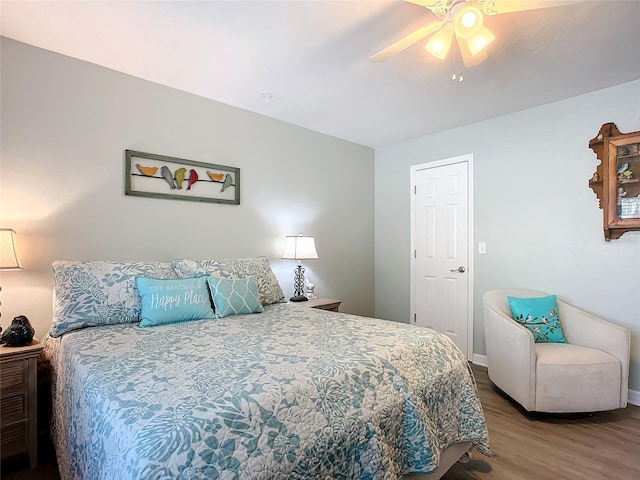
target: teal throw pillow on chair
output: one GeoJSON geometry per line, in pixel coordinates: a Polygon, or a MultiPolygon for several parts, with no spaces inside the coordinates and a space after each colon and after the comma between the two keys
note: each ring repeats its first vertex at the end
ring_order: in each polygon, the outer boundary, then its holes
{"type": "Polygon", "coordinates": [[[555,295],[542,297],[522,298],[508,296],[507,299],[512,313],[513,319],[532,331],[535,343],[567,343],[563,334],[558,314],[557,299],[555,295]]]}
{"type": "Polygon", "coordinates": [[[257,313],[263,312],[263,308],[260,299],[257,282],[255,277],[248,277],[240,279],[230,279],[214,277],[207,277],[214,305],[216,317],[221,318],[234,315],[257,313]]]}

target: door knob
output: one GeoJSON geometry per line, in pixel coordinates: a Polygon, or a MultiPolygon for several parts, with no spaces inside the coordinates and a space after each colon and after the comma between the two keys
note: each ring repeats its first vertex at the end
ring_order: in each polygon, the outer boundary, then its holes
{"type": "Polygon", "coordinates": [[[452,272],[457,272],[464,273],[465,271],[465,270],[464,266],[461,266],[456,269],[450,270],[452,272]]]}

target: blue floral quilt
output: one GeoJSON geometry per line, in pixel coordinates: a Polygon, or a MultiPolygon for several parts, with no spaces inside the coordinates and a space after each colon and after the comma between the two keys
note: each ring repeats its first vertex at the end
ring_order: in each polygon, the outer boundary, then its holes
{"type": "Polygon", "coordinates": [[[482,453],[489,455],[487,430],[474,379],[464,356],[446,336],[405,324],[283,304],[267,306],[264,313],[203,320],[146,328],[130,323],[86,328],[45,340],[45,351],[52,363],[54,412],[52,431],[62,479],[112,480],[144,479],[398,479],[410,473],[430,473],[437,469],[440,453],[454,442],[469,441],[482,453]]]}

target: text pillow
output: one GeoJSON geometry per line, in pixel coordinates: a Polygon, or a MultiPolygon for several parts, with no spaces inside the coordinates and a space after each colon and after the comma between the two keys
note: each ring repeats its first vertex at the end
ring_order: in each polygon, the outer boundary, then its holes
{"type": "Polygon", "coordinates": [[[563,334],[558,314],[557,299],[555,295],[551,295],[543,297],[521,298],[508,296],[507,298],[514,320],[532,331],[535,343],[567,343],[563,334]]]}
{"type": "Polygon", "coordinates": [[[136,277],[136,284],[140,297],[142,306],[140,327],[145,327],[216,317],[212,308],[206,280],[204,277],[183,279],[164,280],[141,277],[136,277]]]}
{"type": "Polygon", "coordinates": [[[258,287],[255,277],[250,277],[239,279],[229,279],[213,277],[208,277],[208,280],[215,309],[216,317],[221,318],[234,315],[257,313],[261,313],[263,309],[258,291],[258,287]]]}

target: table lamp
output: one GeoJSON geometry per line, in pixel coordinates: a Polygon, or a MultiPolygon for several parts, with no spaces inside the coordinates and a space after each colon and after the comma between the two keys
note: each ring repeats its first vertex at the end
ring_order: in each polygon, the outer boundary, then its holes
{"type": "Polygon", "coordinates": [[[290,298],[290,301],[295,302],[307,301],[308,300],[304,293],[304,268],[302,267],[301,260],[308,259],[317,259],[318,255],[316,250],[314,236],[304,236],[300,234],[297,236],[286,236],[284,249],[281,258],[288,259],[297,260],[298,264],[294,272],[294,296],[290,298]]]}
{"type": "MultiPolygon", "coordinates": [[[[16,251],[16,232],[12,229],[4,228],[0,228],[0,271],[8,271],[21,270],[22,268],[19,262],[16,251]]],[[[2,289],[0,285],[0,292],[2,289]]]]}

